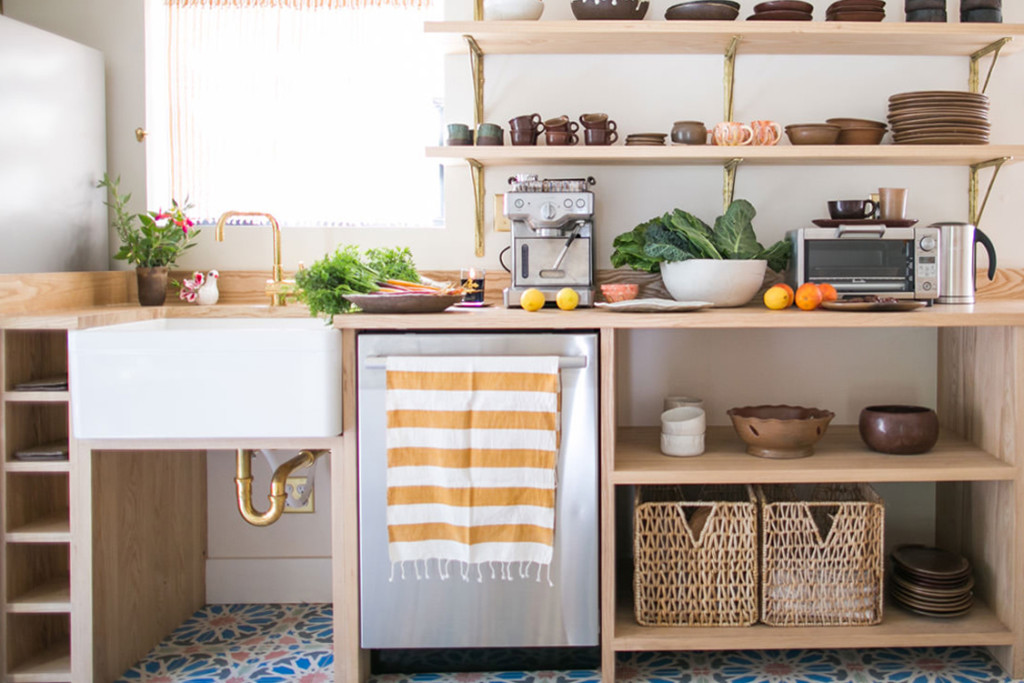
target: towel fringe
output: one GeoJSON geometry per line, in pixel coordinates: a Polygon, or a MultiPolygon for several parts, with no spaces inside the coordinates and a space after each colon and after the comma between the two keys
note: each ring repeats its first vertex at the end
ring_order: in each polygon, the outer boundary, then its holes
{"type": "MultiPolygon", "coordinates": [[[[392,562],[388,582],[394,582],[397,572],[402,580],[406,580],[406,565],[410,561],[417,580],[430,580],[429,562],[436,561],[436,578],[442,581],[446,581],[452,578],[451,563],[455,562],[463,581],[469,582],[474,568],[476,572],[476,582],[484,582],[483,563],[471,563],[455,560],[436,558],[421,560],[411,560],[392,562]],[[421,571],[420,561],[423,565],[421,571]]],[[[489,561],[485,563],[490,566],[490,580],[514,581],[517,573],[519,579],[529,580],[534,567],[536,568],[535,582],[541,582],[542,575],[546,570],[548,586],[553,586],[550,565],[530,559],[530,561],[489,561]]]]}

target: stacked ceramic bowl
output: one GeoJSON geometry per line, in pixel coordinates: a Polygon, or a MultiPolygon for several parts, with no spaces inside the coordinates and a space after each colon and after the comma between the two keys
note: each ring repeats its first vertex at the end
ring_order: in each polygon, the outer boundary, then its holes
{"type": "Polygon", "coordinates": [[[706,428],[706,420],[704,408],[691,405],[686,405],[664,411],[661,416],[662,431],[661,436],[661,450],[664,454],[674,456],[690,456],[699,455],[704,452],[704,443],[706,428]]]}
{"type": "Polygon", "coordinates": [[[746,18],[750,20],[812,21],[813,4],[799,0],[770,0],[754,5],[754,14],[746,18]]]}
{"type": "Polygon", "coordinates": [[[625,144],[629,146],[664,146],[667,135],[662,133],[639,133],[627,135],[625,144]]]}
{"type": "Polygon", "coordinates": [[[856,21],[869,22],[882,21],[885,16],[885,0],[837,0],[826,9],[826,21],[856,21]]]}
{"type": "Polygon", "coordinates": [[[904,545],[897,548],[891,553],[892,567],[890,594],[895,603],[909,611],[929,617],[955,617],[964,615],[971,609],[973,602],[972,588],[974,583],[970,562],[960,555],[937,548],[915,545],[904,545]]]}
{"type": "Polygon", "coordinates": [[[984,94],[959,91],[917,91],[895,94],[889,98],[888,122],[891,127],[895,144],[988,144],[990,131],[989,112],[989,98],[984,94]]]}
{"type": "Polygon", "coordinates": [[[732,0],[686,0],[688,1],[672,5],[665,11],[665,19],[670,20],[735,20],[739,14],[740,4],[732,0]]]}

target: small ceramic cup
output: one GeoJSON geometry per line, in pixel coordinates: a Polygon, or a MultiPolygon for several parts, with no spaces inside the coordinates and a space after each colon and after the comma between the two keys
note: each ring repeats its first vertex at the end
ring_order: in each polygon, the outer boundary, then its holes
{"type": "Polygon", "coordinates": [[[574,133],[567,130],[557,130],[547,129],[545,132],[545,141],[547,145],[558,146],[573,145],[578,142],[578,136],[574,133]]]}
{"type": "Polygon", "coordinates": [[[503,137],[503,130],[499,125],[491,123],[481,123],[477,126],[476,135],[478,137],[503,137]]]}
{"type": "Polygon", "coordinates": [[[526,146],[535,145],[538,137],[537,131],[533,129],[512,129],[509,134],[511,144],[515,146],[526,146]]]}
{"type": "Polygon", "coordinates": [[[618,140],[618,133],[614,130],[603,128],[587,128],[584,132],[585,145],[610,145],[618,140]]]}
{"type": "Polygon", "coordinates": [[[672,435],[663,433],[661,436],[661,450],[663,454],[672,456],[681,457],[695,456],[703,454],[705,445],[705,438],[704,434],[694,435],[672,435]]]}
{"type": "Polygon", "coordinates": [[[706,417],[703,408],[692,406],[681,406],[663,412],[661,416],[662,433],[674,435],[703,435],[706,430],[706,417]]]}
{"type": "Polygon", "coordinates": [[[707,143],[708,131],[704,123],[699,121],[678,121],[673,124],[671,132],[671,139],[673,143],[691,145],[703,145],[707,143]]]}
{"type": "Polygon", "coordinates": [[[756,120],[751,122],[750,126],[753,132],[753,145],[772,146],[777,145],[781,140],[783,133],[783,128],[778,122],[767,120],[756,120]]]}
{"type": "Polygon", "coordinates": [[[588,113],[586,114],[582,114],[579,118],[581,124],[586,128],[606,128],[609,121],[608,115],[604,113],[588,113]]]}
{"type": "Polygon", "coordinates": [[[663,407],[664,411],[668,411],[674,408],[681,407],[694,407],[703,409],[704,405],[703,399],[690,396],[668,396],[664,398],[663,407]]]}
{"type": "Polygon", "coordinates": [[[521,130],[525,129],[529,130],[534,129],[542,129],[541,116],[536,113],[528,115],[520,115],[509,120],[510,128],[514,130],[521,130]]]}
{"type": "Polygon", "coordinates": [[[568,116],[563,115],[552,119],[544,120],[543,125],[545,131],[553,131],[575,133],[579,128],[579,124],[573,121],[570,121],[568,116]]]}
{"type": "Polygon", "coordinates": [[[473,144],[473,133],[468,125],[460,123],[453,123],[447,125],[447,144],[452,145],[469,145],[473,144]]]}
{"type": "Polygon", "coordinates": [[[906,219],[907,213],[907,190],[904,188],[879,188],[879,215],[882,220],[901,220],[906,219]]]}
{"type": "Polygon", "coordinates": [[[752,129],[749,125],[738,122],[721,122],[714,127],[713,132],[713,138],[716,145],[723,146],[746,146],[753,144],[754,134],[752,129]]]}
{"type": "Polygon", "coordinates": [[[835,220],[844,219],[867,219],[873,217],[876,209],[876,206],[872,200],[836,200],[828,202],[828,209],[830,217],[835,220]]]}

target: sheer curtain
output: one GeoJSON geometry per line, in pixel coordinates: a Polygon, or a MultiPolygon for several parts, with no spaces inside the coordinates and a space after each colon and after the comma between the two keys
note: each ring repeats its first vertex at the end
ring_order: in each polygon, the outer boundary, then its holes
{"type": "Polygon", "coordinates": [[[196,206],[194,213],[208,221],[228,209],[268,211],[290,226],[428,226],[440,223],[442,201],[441,168],[424,158],[424,146],[438,144],[441,128],[442,60],[425,42],[421,24],[436,11],[425,4],[400,0],[150,0],[147,9],[147,127],[150,133],[147,161],[149,205],[163,205],[187,195],[196,206]]]}

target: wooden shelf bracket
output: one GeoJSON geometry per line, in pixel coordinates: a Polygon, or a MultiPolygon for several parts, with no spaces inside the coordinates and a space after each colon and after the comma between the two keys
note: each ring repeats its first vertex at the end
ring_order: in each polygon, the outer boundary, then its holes
{"type": "Polygon", "coordinates": [[[726,50],[724,56],[724,75],[723,79],[724,101],[724,121],[733,121],[734,101],[735,65],[737,51],[743,36],[737,36],[732,37],[729,47],[726,50]]]}
{"type": "Polygon", "coordinates": [[[975,226],[979,225],[993,186],[1002,167],[1006,162],[1012,160],[1012,157],[1002,157],[970,165],[969,186],[969,222],[975,226]],[[979,172],[983,169],[991,167],[995,168],[979,208],[978,202],[979,184],[979,172]]]}
{"type": "Polygon", "coordinates": [[[475,256],[480,257],[484,256],[484,252],[485,192],[483,165],[477,159],[467,159],[471,171],[474,193],[475,214],[474,243],[474,250],[475,256]]]}
{"type": "Polygon", "coordinates": [[[1004,37],[971,54],[970,59],[969,88],[970,92],[975,93],[984,93],[987,89],[994,68],[999,56],[1000,50],[1007,44],[1014,39],[1011,37],[1004,37]],[[982,58],[991,53],[993,56],[983,85],[980,84],[980,76],[979,63],[982,58]]]}
{"type": "Polygon", "coordinates": [[[484,91],[484,53],[473,36],[467,34],[462,36],[467,42],[470,53],[470,61],[473,79],[474,101],[474,130],[484,119],[483,105],[484,91]]]}
{"type": "Polygon", "coordinates": [[[738,167],[744,160],[741,158],[734,158],[725,163],[724,168],[723,195],[723,212],[728,209],[734,198],[736,177],[738,167]]]}

